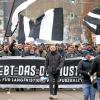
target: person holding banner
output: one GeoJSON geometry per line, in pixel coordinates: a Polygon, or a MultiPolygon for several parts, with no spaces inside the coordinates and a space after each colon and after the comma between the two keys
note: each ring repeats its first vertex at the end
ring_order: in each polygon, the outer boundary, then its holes
{"type": "Polygon", "coordinates": [[[64,59],[57,51],[57,49],[55,45],[51,45],[53,46],[50,46],[50,52],[47,54],[45,64],[45,72],[46,70],[49,76],[49,84],[50,94],[50,98],[49,96],[50,99],[57,98],[58,83],[59,78],[60,74],[60,70],[62,66],[63,68],[64,64],[64,59]]]}
{"type": "Polygon", "coordinates": [[[90,97],[90,100],[95,100],[95,90],[96,92],[95,88],[93,88],[90,78],[89,71],[90,73],[92,61],[93,56],[90,55],[92,54],[88,51],[86,49],[83,53],[84,58],[79,62],[78,67],[78,71],[81,75],[82,74],[83,83],[82,84],[82,88],[84,96],[84,100],[89,100],[90,97]]]}

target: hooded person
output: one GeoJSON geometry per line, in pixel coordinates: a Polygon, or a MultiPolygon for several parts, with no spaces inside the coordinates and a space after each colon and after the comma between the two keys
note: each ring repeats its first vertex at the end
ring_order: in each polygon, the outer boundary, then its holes
{"type": "Polygon", "coordinates": [[[84,59],[89,60],[93,60],[94,58],[94,56],[92,56],[91,52],[87,50],[85,50],[82,52],[82,57],[83,55],[84,59]]]}
{"type": "Polygon", "coordinates": [[[91,82],[89,73],[91,69],[92,65],[92,61],[93,57],[89,51],[88,50],[84,50],[86,51],[83,51],[83,59],[79,62],[78,67],[78,73],[82,75],[82,89],[84,97],[84,100],[89,100],[90,97],[90,100],[95,100],[95,89],[93,87],[91,82]]]}

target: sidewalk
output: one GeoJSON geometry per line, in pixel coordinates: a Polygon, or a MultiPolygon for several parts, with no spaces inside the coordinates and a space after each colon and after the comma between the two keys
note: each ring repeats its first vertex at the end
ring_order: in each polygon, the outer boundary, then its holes
{"type": "MultiPolygon", "coordinates": [[[[49,91],[34,91],[36,92],[32,91],[28,91],[18,92],[13,91],[11,92],[0,92],[0,100],[49,100],[49,91]]],[[[59,91],[58,95],[59,99],[57,100],[83,100],[83,95],[81,91],[71,91],[67,90],[69,91],[59,91]]],[[[96,99],[94,100],[98,100],[98,93],[96,93],[96,99]]]]}

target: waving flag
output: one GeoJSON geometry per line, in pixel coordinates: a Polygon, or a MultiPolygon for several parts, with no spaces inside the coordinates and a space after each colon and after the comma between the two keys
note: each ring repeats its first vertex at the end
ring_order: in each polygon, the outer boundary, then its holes
{"type": "Polygon", "coordinates": [[[84,19],[83,23],[86,27],[90,29],[90,31],[91,31],[97,35],[100,35],[100,8],[95,8],[97,9],[94,9],[87,14],[87,15],[84,19]]]}
{"type": "Polygon", "coordinates": [[[98,33],[96,36],[96,44],[100,44],[100,25],[98,25],[97,28],[96,33],[98,33]]]}
{"type": "Polygon", "coordinates": [[[34,32],[33,34],[34,25],[35,26],[33,21],[29,18],[25,16],[21,15],[19,17],[19,26],[18,39],[18,43],[22,43],[32,41],[34,40],[33,37],[34,32]]]}
{"type": "Polygon", "coordinates": [[[6,30],[5,36],[12,36],[12,35],[16,29],[18,24],[18,16],[21,11],[25,10],[28,6],[36,1],[37,0],[14,0],[14,1],[11,11],[9,18],[9,19],[6,30]]]}
{"type": "Polygon", "coordinates": [[[44,40],[53,41],[62,41],[63,39],[63,8],[55,8],[53,9],[47,10],[45,13],[36,19],[35,30],[35,32],[34,37],[37,38],[44,40]]]}
{"type": "Polygon", "coordinates": [[[94,9],[88,13],[86,17],[84,19],[83,23],[86,27],[90,29],[90,31],[94,33],[95,35],[96,33],[96,44],[100,44],[100,8],[96,8],[94,9]]]}

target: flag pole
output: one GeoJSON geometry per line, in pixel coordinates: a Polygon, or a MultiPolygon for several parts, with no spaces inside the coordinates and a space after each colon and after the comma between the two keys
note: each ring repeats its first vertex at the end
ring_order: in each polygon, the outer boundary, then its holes
{"type": "MultiPolygon", "coordinates": [[[[7,26],[9,13],[8,8],[8,1],[9,0],[3,2],[3,13],[4,25],[4,29],[5,31],[7,26]]],[[[4,33],[3,44],[4,46],[5,38],[5,32],[4,33]]],[[[10,42],[8,41],[7,41],[8,43],[10,42]]]]}
{"type": "MultiPolygon", "coordinates": [[[[11,35],[8,35],[7,34],[7,29],[8,29],[11,18],[11,17],[13,10],[15,2],[15,0],[14,0],[12,5],[11,9],[8,20],[6,23],[7,23],[5,27],[5,31],[3,41],[3,45],[4,45],[6,37],[7,37],[7,41],[9,44],[9,36],[11,36],[12,33],[14,33],[16,29],[11,33],[10,34],[11,35]]],[[[5,7],[5,6],[4,5],[4,7],[5,7]]],[[[5,11],[5,10],[4,9],[4,11],[5,11]]]]}
{"type": "Polygon", "coordinates": [[[13,4],[11,10],[8,21],[7,26],[5,30],[5,34],[4,37],[10,37],[8,36],[7,35],[7,31],[9,24],[11,17],[13,10],[15,2],[15,0],[13,2],[13,4]]]}

